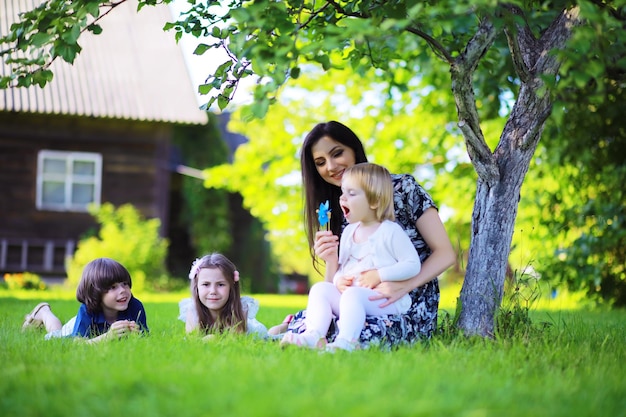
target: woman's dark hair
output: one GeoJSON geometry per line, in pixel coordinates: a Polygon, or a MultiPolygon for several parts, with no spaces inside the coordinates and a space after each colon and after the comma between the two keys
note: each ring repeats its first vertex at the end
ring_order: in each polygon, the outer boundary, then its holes
{"type": "Polygon", "coordinates": [[[329,121],[324,123],[319,123],[309,132],[305,138],[300,155],[304,198],[304,219],[309,248],[315,270],[320,271],[319,266],[313,250],[315,234],[318,229],[318,223],[316,211],[321,203],[328,201],[331,208],[330,229],[335,235],[341,236],[343,217],[339,202],[341,192],[340,188],[325,181],[318,173],[312,153],[312,147],[322,138],[326,136],[352,149],[355,155],[355,163],[367,162],[367,158],[361,141],[353,131],[342,123],[335,121],[329,121]]]}
{"type": "Polygon", "coordinates": [[[85,305],[90,314],[96,314],[102,311],[102,297],[114,284],[121,283],[127,283],[132,289],[132,282],[131,277],[127,269],[117,261],[109,258],[96,258],[90,262],[84,267],[81,278],[77,288],[76,295],[77,300],[85,305]]]}

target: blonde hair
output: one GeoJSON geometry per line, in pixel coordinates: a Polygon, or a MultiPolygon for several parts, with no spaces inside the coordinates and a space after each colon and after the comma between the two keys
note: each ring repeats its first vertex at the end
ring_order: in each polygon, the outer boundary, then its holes
{"type": "Polygon", "coordinates": [[[383,166],[371,163],[359,163],[347,168],[343,174],[343,178],[349,177],[355,181],[364,191],[368,202],[371,207],[375,207],[375,215],[377,220],[381,222],[385,220],[395,221],[394,205],[393,200],[393,187],[391,175],[387,169],[383,166]]]}

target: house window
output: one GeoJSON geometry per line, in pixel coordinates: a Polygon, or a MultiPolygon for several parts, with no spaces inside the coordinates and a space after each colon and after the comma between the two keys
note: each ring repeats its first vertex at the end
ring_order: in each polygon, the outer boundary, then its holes
{"type": "Polygon", "coordinates": [[[38,155],[37,190],[37,208],[48,210],[86,212],[89,204],[93,203],[100,205],[102,160],[102,156],[96,153],[68,152],[41,150],[38,155]]]}

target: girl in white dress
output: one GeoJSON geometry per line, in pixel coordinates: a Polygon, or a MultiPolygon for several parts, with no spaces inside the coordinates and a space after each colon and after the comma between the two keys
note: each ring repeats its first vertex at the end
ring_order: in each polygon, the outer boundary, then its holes
{"type": "Polygon", "coordinates": [[[258,301],[250,297],[240,297],[239,273],[235,266],[228,258],[218,253],[212,253],[194,261],[189,274],[190,286],[192,297],[182,300],[179,304],[180,312],[179,319],[185,322],[186,333],[197,331],[208,336],[229,331],[240,333],[250,333],[262,338],[267,336],[267,328],[255,318],[259,308],[258,301]]]}

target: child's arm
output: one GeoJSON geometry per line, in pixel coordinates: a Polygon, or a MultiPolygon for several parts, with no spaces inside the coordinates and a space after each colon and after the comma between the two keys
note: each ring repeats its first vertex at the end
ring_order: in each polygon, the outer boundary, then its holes
{"type": "Polygon", "coordinates": [[[387,258],[393,261],[378,268],[362,272],[358,281],[360,286],[373,289],[384,281],[403,281],[409,279],[418,274],[421,268],[421,262],[419,256],[408,235],[398,226],[394,223],[385,225],[388,229],[384,235],[384,241],[377,245],[379,252],[375,256],[382,259],[387,258]]]}
{"type": "Polygon", "coordinates": [[[199,328],[199,321],[197,316],[190,305],[190,307],[187,311],[185,325],[185,329],[187,333],[191,333],[199,328]]]}
{"type": "MultiPolygon", "coordinates": [[[[133,321],[125,320],[121,320],[113,323],[107,332],[93,338],[85,340],[89,344],[98,343],[105,340],[111,340],[123,337],[135,332],[140,332],[140,326],[133,321]]],[[[79,340],[83,340],[85,339],[77,339],[79,340]]]]}
{"type": "Polygon", "coordinates": [[[388,281],[401,281],[409,279],[413,277],[419,273],[421,269],[421,262],[416,249],[407,234],[396,224],[392,222],[390,230],[391,235],[385,235],[386,241],[384,246],[389,251],[388,255],[396,261],[387,266],[378,268],[378,272],[381,282],[388,281]]]}

